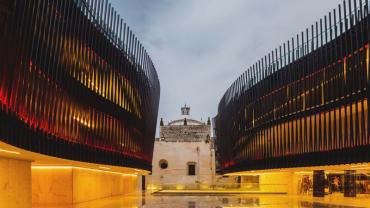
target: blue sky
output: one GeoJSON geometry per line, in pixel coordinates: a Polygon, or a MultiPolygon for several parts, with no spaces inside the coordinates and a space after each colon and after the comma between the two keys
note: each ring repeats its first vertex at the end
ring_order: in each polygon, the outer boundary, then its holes
{"type": "Polygon", "coordinates": [[[178,118],[180,114],[180,107],[186,103],[191,107],[191,113],[192,117],[205,120],[216,115],[218,103],[225,91],[243,71],[261,57],[318,20],[338,5],[342,1],[336,0],[111,0],[111,2],[135,33],[151,56],[158,72],[161,85],[161,96],[159,118],[163,117],[165,122],[178,118]]]}

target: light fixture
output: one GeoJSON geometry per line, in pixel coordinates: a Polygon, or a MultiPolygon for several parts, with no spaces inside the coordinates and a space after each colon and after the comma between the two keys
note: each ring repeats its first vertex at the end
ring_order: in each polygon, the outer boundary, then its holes
{"type": "Polygon", "coordinates": [[[363,170],[370,169],[370,167],[361,167],[363,168],[360,167],[358,168],[353,168],[351,169],[358,170],[363,170]]]}
{"type": "Polygon", "coordinates": [[[74,167],[70,166],[33,166],[30,168],[35,169],[71,169],[74,167]]]}
{"type": "Polygon", "coordinates": [[[22,153],[18,152],[9,150],[1,149],[0,148],[0,152],[2,152],[12,154],[20,155],[22,153]]]}
{"type": "Polygon", "coordinates": [[[297,174],[313,174],[313,172],[311,171],[300,171],[296,172],[293,173],[297,174]]]}
{"type": "MultiPolygon", "coordinates": [[[[33,166],[30,168],[35,169],[44,169],[48,170],[55,169],[71,169],[84,170],[96,172],[106,173],[115,174],[123,176],[137,176],[137,174],[125,173],[116,172],[104,170],[95,169],[79,167],[71,166],[33,166]]],[[[105,167],[98,167],[102,169],[105,167]]],[[[106,166],[105,168],[107,168],[106,166]]]]}
{"type": "Polygon", "coordinates": [[[356,168],[363,167],[367,167],[368,165],[369,164],[364,164],[362,165],[355,165],[350,167],[352,168],[356,168]]]}

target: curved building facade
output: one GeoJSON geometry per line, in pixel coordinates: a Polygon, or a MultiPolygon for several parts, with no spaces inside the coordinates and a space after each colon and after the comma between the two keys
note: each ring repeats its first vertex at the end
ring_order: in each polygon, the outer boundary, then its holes
{"type": "Polygon", "coordinates": [[[217,156],[220,162],[220,170],[225,173],[270,169],[346,164],[366,162],[370,162],[369,109],[369,24],[368,1],[357,1],[346,2],[279,47],[273,50],[248,69],[231,85],[222,98],[218,107],[218,114],[215,118],[217,139],[217,156]]]}
{"type": "Polygon", "coordinates": [[[0,2],[0,81],[0,141],[25,150],[70,160],[150,170],[152,157],[160,92],[160,85],[154,65],[146,51],[130,29],[123,21],[108,1],[68,0],[6,0],[0,2]]]}

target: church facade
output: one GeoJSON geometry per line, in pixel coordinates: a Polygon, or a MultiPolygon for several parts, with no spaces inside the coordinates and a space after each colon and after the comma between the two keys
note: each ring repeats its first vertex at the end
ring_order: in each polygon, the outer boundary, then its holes
{"type": "Polygon", "coordinates": [[[190,118],[190,107],[184,106],[181,109],[181,118],[167,123],[166,125],[161,118],[160,127],[160,137],[156,139],[154,146],[154,150],[152,166],[152,174],[147,177],[147,188],[152,189],[196,189],[207,188],[214,184],[215,176],[215,155],[213,146],[213,142],[211,138],[211,123],[209,119],[205,122],[190,118]]]}

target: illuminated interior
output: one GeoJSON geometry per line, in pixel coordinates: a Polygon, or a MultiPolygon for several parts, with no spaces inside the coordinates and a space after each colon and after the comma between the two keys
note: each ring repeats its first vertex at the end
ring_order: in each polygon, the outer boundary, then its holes
{"type": "MultiPolygon", "coordinates": [[[[351,14],[359,14],[358,18],[349,28],[348,24],[343,29],[343,23],[348,20],[341,17],[327,18],[324,29],[322,19],[311,26],[291,40],[272,51],[246,70],[228,89],[220,101],[218,108],[218,114],[215,118],[217,141],[217,157],[220,163],[219,171],[223,173],[233,173],[237,172],[302,167],[306,168],[367,162],[370,162],[369,147],[370,143],[369,102],[368,88],[370,82],[369,77],[369,38],[364,32],[369,30],[368,25],[369,19],[367,10],[363,13],[362,7],[367,7],[367,2],[350,10],[351,14]]],[[[342,166],[343,170],[350,167],[342,166]]]]}
{"type": "Polygon", "coordinates": [[[314,170],[325,170],[325,173],[339,173],[343,174],[344,169],[345,170],[356,170],[356,172],[360,173],[369,174],[370,172],[370,163],[352,163],[354,164],[335,165],[321,166],[299,167],[291,168],[269,169],[261,170],[236,172],[225,174],[230,176],[235,175],[239,176],[248,175],[259,175],[278,174],[284,172],[292,172],[295,174],[299,174],[303,175],[308,174],[312,174],[314,170]]]}
{"type": "Polygon", "coordinates": [[[107,1],[80,1],[50,2],[39,1],[31,2],[18,1],[14,5],[13,12],[0,20],[5,31],[0,40],[1,49],[0,72],[0,135],[1,141],[23,149],[55,157],[85,162],[150,170],[159,102],[159,82],[154,65],[143,47],[126,24],[116,15],[114,25],[111,19],[102,19],[102,14],[108,10],[91,11],[108,6],[113,11],[107,1]]]}

